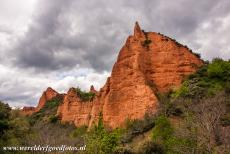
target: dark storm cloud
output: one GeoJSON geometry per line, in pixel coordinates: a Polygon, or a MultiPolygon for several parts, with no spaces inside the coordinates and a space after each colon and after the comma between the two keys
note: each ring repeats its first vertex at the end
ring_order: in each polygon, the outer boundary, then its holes
{"type": "Polygon", "coordinates": [[[210,0],[193,1],[181,0],[178,0],[174,1],[161,1],[158,5],[156,9],[151,9],[151,4],[148,8],[148,14],[146,11],[145,14],[149,20],[148,27],[154,27],[154,29],[170,34],[177,37],[182,36],[182,37],[189,34],[189,35],[193,35],[192,33],[199,27],[201,23],[210,18],[214,18],[219,15],[219,12],[214,12],[216,13],[211,14],[213,10],[218,4],[218,3],[222,3],[220,1],[210,0]]]}
{"type": "Polygon", "coordinates": [[[99,7],[94,9],[97,3],[92,2],[90,3],[85,3],[82,1],[61,1],[53,0],[49,1],[40,1],[38,11],[42,12],[37,14],[32,25],[22,41],[21,40],[14,50],[17,57],[16,64],[23,67],[32,67],[50,70],[73,67],[77,64],[88,67],[91,67],[97,70],[102,70],[109,69],[114,58],[117,53],[116,48],[117,42],[121,41],[119,33],[123,34],[123,30],[119,31],[120,25],[117,27],[113,27],[113,23],[117,21],[110,17],[114,16],[102,8],[99,7]],[[71,30],[77,30],[80,29],[77,33],[71,32],[71,30]],[[75,26],[71,27],[73,23],[75,26]]]}
{"type": "Polygon", "coordinates": [[[192,46],[199,48],[200,44],[196,42],[195,31],[200,28],[201,24],[207,21],[223,17],[230,12],[230,0],[222,0],[218,1],[214,0],[187,1],[187,0],[163,1],[157,0],[153,1],[145,0],[141,1],[137,0],[130,1],[118,0],[116,2],[107,0],[94,1],[92,0],[88,1],[80,0],[76,1],[72,0],[41,0],[38,4],[33,21],[28,31],[25,36],[13,50],[16,57],[15,63],[19,66],[24,67],[32,67],[45,70],[56,70],[66,68],[71,68],[78,64],[84,67],[89,67],[98,71],[109,70],[114,62],[119,49],[126,38],[132,31],[132,26],[137,19],[144,29],[164,33],[172,37],[189,41],[192,46]]]}

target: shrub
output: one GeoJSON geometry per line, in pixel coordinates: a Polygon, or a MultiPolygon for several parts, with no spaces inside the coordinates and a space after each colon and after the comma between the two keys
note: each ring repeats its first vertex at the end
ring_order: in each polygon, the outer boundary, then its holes
{"type": "Polygon", "coordinates": [[[8,104],[4,104],[4,103],[0,101],[0,120],[7,119],[9,118],[10,113],[11,109],[8,104]]]}
{"type": "Polygon", "coordinates": [[[173,91],[175,92],[170,95],[175,98],[180,97],[185,97],[189,95],[189,93],[188,82],[184,82],[180,88],[175,91],[173,91]]]}
{"type": "Polygon", "coordinates": [[[9,129],[9,125],[7,120],[0,120],[0,135],[2,135],[3,134],[5,130],[9,129]]]}
{"type": "Polygon", "coordinates": [[[181,116],[183,113],[182,109],[178,106],[176,104],[170,103],[167,105],[166,112],[167,116],[173,115],[174,116],[181,116]]]}
{"type": "Polygon", "coordinates": [[[33,125],[38,121],[44,116],[43,113],[42,111],[41,113],[41,109],[40,111],[32,114],[31,116],[27,117],[27,119],[30,125],[33,125]]]}
{"type": "Polygon", "coordinates": [[[90,101],[92,101],[94,99],[95,95],[95,93],[82,91],[80,88],[76,88],[77,95],[78,95],[83,102],[90,101]]]}
{"type": "Polygon", "coordinates": [[[118,147],[114,150],[114,154],[133,154],[132,149],[128,147],[118,147]]]}
{"type": "Polygon", "coordinates": [[[199,53],[195,53],[190,50],[191,54],[192,52],[196,57],[201,58],[201,55],[199,53]]]}
{"type": "Polygon", "coordinates": [[[154,127],[154,121],[155,117],[148,114],[145,114],[144,119],[140,120],[134,119],[136,120],[127,120],[127,129],[132,131],[134,134],[135,132],[138,133],[136,132],[142,133],[147,131],[154,127]]]}
{"type": "MultiPolygon", "coordinates": [[[[184,136],[184,135],[185,132],[181,132],[180,128],[179,132],[180,131],[179,133],[183,134],[181,137],[181,135],[177,135],[178,131],[177,133],[178,130],[174,128],[171,124],[168,118],[164,116],[159,116],[156,121],[156,126],[153,128],[152,133],[152,140],[157,146],[162,152],[171,154],[172,153],[187,153],[191,151],[196,145],[195,143],[196,143],[194,139],[189,136],[184,136]]],[[[182,130],[182,131],[186,131],[184,130],[182,130]]]]}
{"type": "Polygon", "coordinates": [[[59,116],[53,115],[52,114],[49,118],[49,120],[51,123],[55,123],[59,120],[59,116]]]}
{"type": "Polygon", "coordinates": [[[25,118],[20,117],[16,117],[18,118],[13,119],[10,121],[9,122],[11,128],[14,135],[19,138],[22,137],[22,139],[27,132],[28,134],[28,132],[30,128],[29,126],[30,126],[28,122],[25,118]]]}
{"type": "Polygon", "coordinates": [[[216,58],[216,60],[215,58],[209,66],[208,64],[208,71],[207,69],[208,75],[211,78],[216,78],[224,80],[230,80],[229,77],[230,79],[230,62],[228,61],[223,61],[222,59],[216,58]]]}
{"type": "MultiPolygon", "coordinates": [[[[0,147],[5,146],[15,145],[16,146],[22,145],[25,135],[28,134],[29,130],[29,124],[27,120],[22,116],[18,115],[17,117],[12,116],[13,110],[10,111],[12,112],[9,112],[10,110],[9,106],[6,104],[2,104],[0,103],[1,112],[5,111],[4,112],[4,114],[0,114],[5,116],[1,117],[0,118],[0,147]],[[4,119],[1,118],[5,117],[4,118],[4,119]]],[[[4,153],[4,152],[0,151],[0,153],[4,153]]],[[[16,153],[21,153],[19,152],[13,152],[16,153]]],[[[5,151],[6,154],[7,152],[5,151]]]]}
{"type": "Polygon", "coordinates": [[[74,129],[70,135],[70,136],[74,138],[81,137],[85,134],[87,130],[87,126],[82,126],[80,127],[76,127],[78,128],[74,129]]]}
{"type": "Polygon", "coordinates": [[[104,154],[111,153],[115,152],[119,144],[120,137],[121,135],[121,131],[118,129],[114,130],[111,132],[106,131],[104,127],[102,118],[102,114],[100,114],[98,125],[93,128],[86,136],[87,148],[87,152],[91,154],[97,153],[104,154]]]}
{"type": "Polygon", "coordinates": [[[140,120],[135,119],[133,120],[127,119],[126,122],[126,129],[121,139],[122,144],[123,143],[127,143],[131,141],[135,136],[140,134],[146,132],[154,127],[154,121],[155,117],[148,114],[145,114],[144,119],[140,120]]]}
{"type": "Polygon", "coordinates": [[[152,41],[147,39],[142,43],[142,46],[146,47],[150,47],[149,46],[152,41]]]}
{"type": "Polygon", "coordinates": [[[148,141],[143,144],[141,149],[139,149],[139,153],[146,154],[152,154],[150,153],[157,154],[163,154],[165,153],[164,148],[163,146],[152,141],[148,141]]]}
{"type": "Polygon", "coordinates": [[[0,101],[0,135],[1,135],[3,134],[5,130],[9,129],[9,125],[8,120],[9,122],[10,113],[11,109],[8,104],[5,104],[0,101]]]}
{"type": "Polygon", "coordinates": [[[173,133],[173,129],[171,125],[169,120],[164,116],[161,116],[157,118],[155,122],[155,127],[153,129],[152,135],[152,139],[155,141],[161,141],[165,142],[166,141],[171,137],[173,133]]]}
{"type": "Polygon", "coordinates": [[[46,109],[51,109],[55,107],[58,107],[61,102],[60,98],[56,97],[52,99],[47,101],[44,107],[46,109]]]}
{"type": "Polygon", "coordinates": [[[208,95],[214,95],[219,91],[223,90],[223,87],[221,83],[219,82],[216,82],[212,83],[208,89],[208,95]]]}

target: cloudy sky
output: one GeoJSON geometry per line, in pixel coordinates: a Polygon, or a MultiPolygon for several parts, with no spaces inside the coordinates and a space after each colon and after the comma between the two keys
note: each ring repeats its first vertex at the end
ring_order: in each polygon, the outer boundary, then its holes
{"type": "Polygon", "coordinates": [[[66,92],[69,87],[80,87],[85,90],[89,89],[89,86],[93,84],[98,89],[103,85],[106,79],[110,74],[112,66],[120,49],[124,43],[128,35],[132,34],[133,30],[134,22],[138,21],[144,31],[154,31],[163,33],[187,45],[195,52],[200,53],[204,60],[210,60],[214,57],[220,57],[224,59],[230,59],[230,0],[224,0],[139,0],[49,0],[0,0],[0,100],[8,103],[12,106],[19,107],[26,105],[36,105],[40,95],[49,85],[59,92],[66,92]]]}

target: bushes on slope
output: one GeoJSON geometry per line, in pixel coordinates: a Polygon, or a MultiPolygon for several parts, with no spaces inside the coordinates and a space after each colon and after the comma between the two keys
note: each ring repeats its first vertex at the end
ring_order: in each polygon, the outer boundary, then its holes
{"type": "Polygon", "coordinates": [[[98,125],[97,125],[87,134],[86,134],[87,152],[90,154],[98,153],[99,154],[104,154],[113,153],[117,150],[121,133],[119,130],[113,130],[112,132],[108,132],[104,127],[102,119],[102,113],[99,118],[99,120],[98,125]]]}
{"type": "Polygon", "coordinates": [[[195,73],[189,76],[187,80],[183,83],[181,87],[172,93],[172,97],[176,98],[179,97],[200,98],[208,96],[212,96],[219,92],[219,91],[224,90],[229,93],[230,85],[230,61],[226,61],[219,59],[214,59],[211,64],[206,64],[195,73]]]}
{"type": "Polygon", "coordinates": [[[95,95],[95,93],[82,91],[80,88],[76,88],[77,95],[78,95],[83,102],[90,101],[92,101],[94,99],[95,95]]]}

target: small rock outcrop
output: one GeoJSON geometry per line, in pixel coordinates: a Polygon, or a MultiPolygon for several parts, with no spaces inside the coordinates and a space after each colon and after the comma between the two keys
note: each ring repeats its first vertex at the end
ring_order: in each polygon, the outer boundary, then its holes
{"type": "Polygon", "coordinates": [[[95,93],[96,95],[97,92],[94,87],[95,86],[91,85],[90,90],[91,93],[95,93]]]}
{"type": "Polygon", "coordinates": [[[22,112],[22,114],[26,115],[30,115],[35,112],[35,107],[23,107],[22,112]]]}
{"type": "Polygon", "coordinates": [[[45,90],[40,98],[38,105],[35,110],[35,112],[39,111],[42,107],[43,108],[47,101],[50,100],[58,95],[60,93],[58,93],[50,87],[49,86],[46,90],[46,92],[45,90]]]}
{"type": "Polygon", "coordinates": [[[35,112],[37,112],[42,108],[43,108],[46,103],[46,102],[50,100],[60,94],[58,93],[50,87],[48,87],[43,93],[39,100],[37,107],[24,107],[22,110],[22,114],[26,115],[30,115],[35,112]]]}

